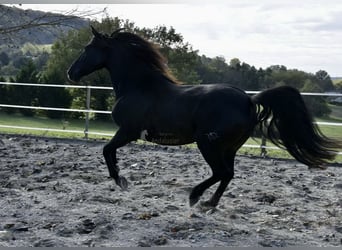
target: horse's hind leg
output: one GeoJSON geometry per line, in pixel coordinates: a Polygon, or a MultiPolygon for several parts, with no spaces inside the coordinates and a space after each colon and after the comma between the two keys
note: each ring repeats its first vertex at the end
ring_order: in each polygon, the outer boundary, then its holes
{"type": "Polygon", "coordinates": [[[195,186],[191,192],[189,199],[190,205],[191,206],[195,205],[203,194],[205,190],[219,181],[219,177],[215,174],[213,174],[210,178],[202,182],[196,186],[195,186]]]}
{"type": "Polygon", "coordinates": [[[235,152],[232,156],[232,160],[228,161],[224,159],[225,155],[222,148],[220,146],[210,143],[207,141],[202,143],[201,142],[197,142],[199,148],[204,158],[211,168],[213,173],[211,177],[194,187],[190,195],[190,206],[195,205],[203,194],[205,190],[219,181],[221,182],[218,188],[212,197],[209,201],[204,204],[215,207],[218,203],[229,182],[233,177],[234,173],[233,164],[230,163],[234,161],[235,152]]]}
{"type": "Polygon", "coordinates": [[[227,187],[230,181],[233,179],[234,175],[234,164],[235,152],[233,153],[228,152],[223,155],[223,159],[224,167],[219,170],[220,179],[221,181],[217,189],[209,201],[204,202],[204,205],[212,207],[216,207],[219,202],[220,199],[227,187]]]}

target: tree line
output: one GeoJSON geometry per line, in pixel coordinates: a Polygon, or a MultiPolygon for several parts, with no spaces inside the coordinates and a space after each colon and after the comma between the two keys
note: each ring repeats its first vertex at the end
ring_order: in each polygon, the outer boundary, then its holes
{"type": "MultiPolygon", "coordinates": [[[[285,85],[293,86],[303,92],[324,92],[336,90],[327,71],[321,70],[313,74],[295,69],[288,69],[282,65],[274,65],[264,69],[258,69],[236,58],[231,59],[228,63],[223,57],[210,58],[200,54],[172,27],[158,26],[152,29],[146,28],[140,28],[128,20],[107,17],[101,21],[92,21],[91,24],[104,33],[111,33],[114,29],[122,28],[142,35],[158,45],[162,53],[167,59],[169,69],[177,79],[186,84],[204,84],[221,83],[233,85],[246,90],[260,90],[276,86],[285,85]]],[[[51,47],[49,53],[44,52],[44,57],[38,56],[25,56],[15,75],[8,78],[0,75],[0,81],[51,84],[68,84],[66,72],[71,63],[75,60],[92,36],[90,28],[83,28],[78,30],[71,30],[66,34],[62,35],[51,47]]],[[[0,94],[2,103],[21,105],[31,105],[53,107],[82,109],[85,105],[85,91],[81,89],[76,89],[20,87],[7,85],[0,85],[0,94]]],[[[90,108],[98,110],[111,110],[115,97],[112,92],[101,90],[93,90],[90,108]]],[[[45,115],[51,118],[82,118],[84,114],[76,113],[69,113],[50,111],[38,111],[27,109],[14,110],[6,107],[5,112],[20,112],[27,116],[40,115],[45,115]]],[[[325,97],[306,97],[305,100],[315,116],[324,116],[331,113],[325,97]]],[[[100,71],[85,77],[81,84],[104,86],[112,86],[108,73],[104,71],[100,71]]],[[[10,65],[10,58],[0,53],[0,64],[10,65]]],[[[94,119],[110,119],[107,115],[98,114],[93,116],[94,119]]]]}

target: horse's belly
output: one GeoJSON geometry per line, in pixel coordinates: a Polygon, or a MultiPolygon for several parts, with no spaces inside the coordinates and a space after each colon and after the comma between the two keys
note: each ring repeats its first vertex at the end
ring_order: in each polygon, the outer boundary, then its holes
{"type": "Polygon", "coordinates": [[[188,136],[185,136],[177,133],[169,132],[154,132],[147,130],[143,130],[140,134],[140,139],[158,144],[163,145],[182,145],[192,143],[193,141],[192,137],[188,136]]]}

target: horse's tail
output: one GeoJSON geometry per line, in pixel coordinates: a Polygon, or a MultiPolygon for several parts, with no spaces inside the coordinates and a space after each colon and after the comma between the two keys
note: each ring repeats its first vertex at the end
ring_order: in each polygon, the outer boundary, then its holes
{"type": "Polygon", "coordinates": [[[276,145],[280,147],[285,147],[294,158],[310,167],[324,167],[324,164],[334,159],[337,153],[336,149],[341,147],[340,142],[334,140],[324,136],[317,125],[313,123],[313,119],[306,106],[298,90],[288,86],[282,86],[266,90],[252,97],[253,102],[257,105],[257,113],[258,125],[262,133],[276,145]]]}

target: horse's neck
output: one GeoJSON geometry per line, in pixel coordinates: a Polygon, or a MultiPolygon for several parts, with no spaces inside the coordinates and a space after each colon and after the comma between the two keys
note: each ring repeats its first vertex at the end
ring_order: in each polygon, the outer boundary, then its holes
{"type": "Polygon", "coordinates": [[[162,75],[142,75],[140,76],[133,73],[129,76],[121,79],[112,79],[113,84],[113,88],[117,97],[120,97],[126,95],[132,94],[132,93],[144,95],[163,95],[167,96],[177,86],[162,75]]]}

